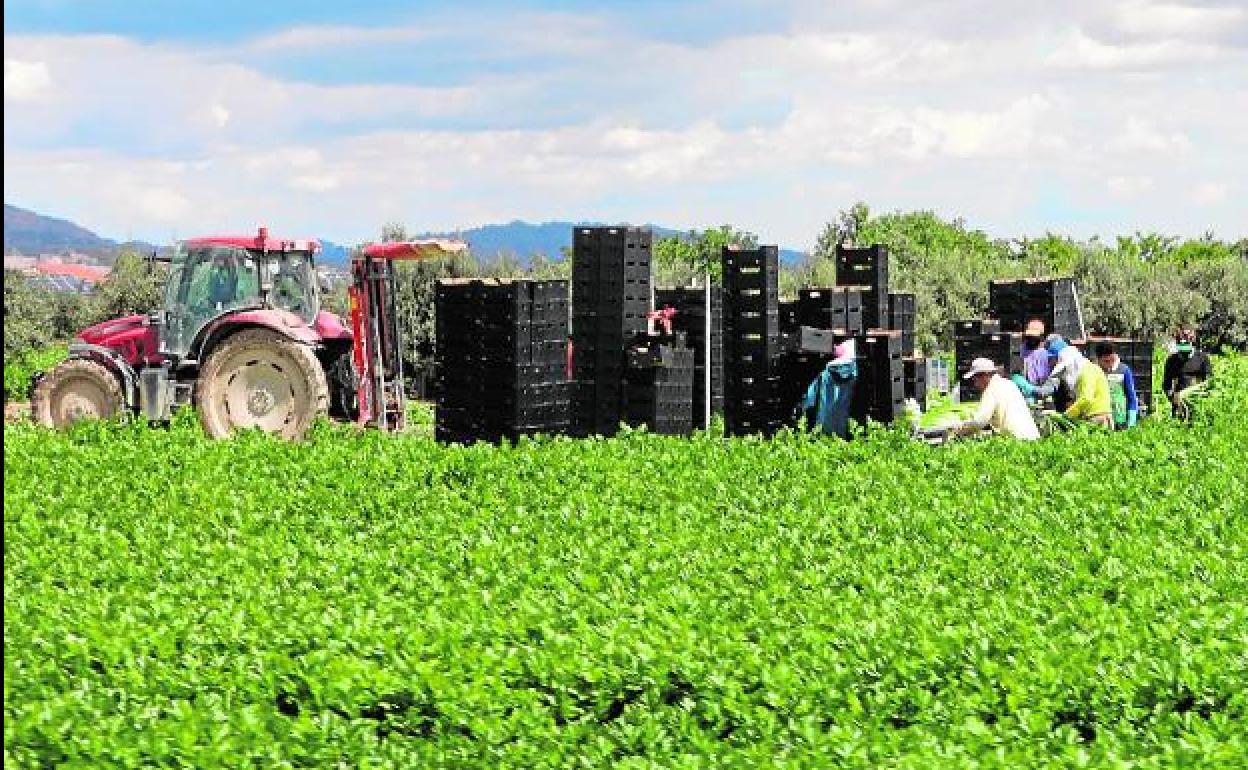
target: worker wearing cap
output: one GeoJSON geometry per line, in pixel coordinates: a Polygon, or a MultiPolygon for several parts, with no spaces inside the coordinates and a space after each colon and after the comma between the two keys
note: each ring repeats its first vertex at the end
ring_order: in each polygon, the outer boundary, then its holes
{"type": "Polygon", "coordinates": [[[1059,339],[1057,362],[1054,367],[1052,377],[1059,378],[1073,394],[1073,402],[1063,411],[1068,418],[1083,420],[1102,427],[1113,428],[1112,405],[1109,383],[1106,375],[1099,365],[1091,364],[1076,347],[1059,339]]]}
{"type": "Polygon", "coordinates": [[[979,407],[972,418],[953,429],[955,435],[972,434],[989,426],[997,433],[1028,441],[1040,438],[1040,434],[1031,412],[1022,393],[1016,385],[999,374],[996,364],[988,358],[978,358],[973,361],[970,370],[962,377],[971,382],[975,388],[981,392],[979,407]]]}

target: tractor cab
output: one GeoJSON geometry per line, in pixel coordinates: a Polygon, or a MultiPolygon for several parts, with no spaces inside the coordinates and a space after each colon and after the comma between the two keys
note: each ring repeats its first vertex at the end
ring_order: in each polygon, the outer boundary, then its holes
{"type": "Polygon", "coordinates": [[[320,307],[314,259],[320,245],[315,241],[281,241],[270,238],[262,228],[256,238],[234,237],[199,238],[181,243],[172,257],[166,290],[160,343],[162,352],[175,358],[191,355],[219,320],[242,311],[280,310],[294,315],[285,323],[311,326],[315,323],[320,307]]]}

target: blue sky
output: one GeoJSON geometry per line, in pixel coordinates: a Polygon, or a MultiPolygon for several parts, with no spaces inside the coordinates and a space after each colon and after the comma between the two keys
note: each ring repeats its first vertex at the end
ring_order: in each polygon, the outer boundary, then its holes
{"type": "Polygon", "coordinates": [[[5,3],[5,201],[73,219],[106,235],[164,239],[217,230],[271,229],[354,242],[369,238],[389,219],[420,229],[444,230],[512,219],[650,221],[683,228],[732,222],[788,246],[809,247],[822,224],[859,199],[878,209],[933,209],[1005,237],[1055,231],[1108,235],[1139,230],[1247,235],[1248,4],[1231,0],[946,0],[934,4],[893,0],[711,0],[652,2],[155,2],[151,0],[30,0],[5,3]]]}

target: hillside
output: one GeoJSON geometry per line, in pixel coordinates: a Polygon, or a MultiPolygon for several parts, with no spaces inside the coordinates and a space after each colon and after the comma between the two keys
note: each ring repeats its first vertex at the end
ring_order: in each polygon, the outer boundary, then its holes
{"type": "Polygon", "coordinates": [[[70,221],[46,216],[5,203],[4,208],[4,249],[6,253],[36,254],[69,251],[85,252],[115,248],[117,243],[104,238],[70,221]]]}
{"type": "MultiPolygon", "coordinates": [[[[68,220],[47,216],[5,203],[4,215],[4,253],[35,254],[75,251],[90,254],[105,263],[111,262],[123,244],[101,236],[68,220]]],[[[478,257],[488,259],[503,254],[513,256],[526,265],[532,256],[541,255],[560,260],[564,249],[572,247],[572,230],[583,223],[568,221],[533,223],[517,221],[501,224],[490,224],[458,231],[426,232],[418,237],[453,237],[465,240],[478,257]]],[[[322,260],[325,264],[344,267],[349,260],[350,248],[322,238],[322,260]]],[[[781,249],[781,260],[789,264],[802,258],[801,252],[790,249],[781,249]]],[[[683,231],[651,224],[656,236],[680,235],[683,231]]],[[[135,246],[141,251],[156,249],[150,244],[136,241],[135,246]]]]}

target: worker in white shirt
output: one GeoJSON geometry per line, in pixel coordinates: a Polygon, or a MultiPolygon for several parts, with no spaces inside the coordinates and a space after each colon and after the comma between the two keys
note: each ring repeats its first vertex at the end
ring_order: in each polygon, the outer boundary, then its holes
{"type": "Polygon", "coordinates": [[[951,432],[955,435],[970,435],[989,427],[997,433],[1022,440],[1035,440],[1041,437],[1031,411],[1021,391],[1015,383],[999,374],[996,364],[988,358],[978,358],[973,361],[970,369],[964,377],[982,394],[978,409],[971,419],[956,426],[951,432]]]}

